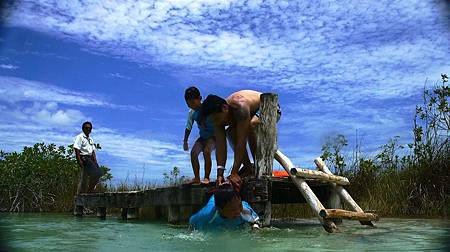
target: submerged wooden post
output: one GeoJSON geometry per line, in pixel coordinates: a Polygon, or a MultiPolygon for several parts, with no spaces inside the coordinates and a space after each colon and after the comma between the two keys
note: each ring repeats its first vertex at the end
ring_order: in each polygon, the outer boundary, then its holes
{"type": "MultiPolygon", "coordinates": [[[[341,200],[337,192],[334,187],[329,187],[329,197],[326,203],[325,202],[325,207],[327,207],[329,209],[341,209],[342,207],[341,200]]],[[[342,218],[335,218],[331,220],[337,225],[342,224],[342,218]]]]}
{"type": "Polygon", "coordinates": [[[97,214],[96,212],[97,217],[99,217],[101,219],[106,219],[106,207],[97,207],[97,214]]]}
{"type": "MultiPolygon", "coordinates": [[[[278,99],[278,95],[271,93],[265,93],[260,95],[260,124],[256,127],[257,141],[255,159],[255,174],[257,179],[269,180],[272,175],[274,155],[277,149],[277,126],[276,128],[277,121],[278,99]]],[[[270,196],[266,202],[257,203],[263,210],[263,215],[261,217],[263,226],[269,226],[271,221],[271,203],[270,196]]],[[[270,188],[270,180],[268,184],[270,188]]]]}
{"type": "Polygon", "coordinates": [[[74,215],[79,217],[83,216],[84,207],[80,205],[75,205],[74,211],[74,215]]]}
{"type": "Polygon", "coordinates": [[[168,208],[168,213],[167,218],[168,216],[168,222],[171,224],[179,224],[180,222],[181,211],[180,206],[178,206],[170,205],[168,208]]]}
{"type": "Polygon", "coordinates": [[[127,220],[128,210],[128,208],[121,208],[121,217],[123,220],[127,220]]]}
{"type": "Polygon", "coordinates": [[[127,215],[127,219],[138,219],[139,215],[139,208],[128,208],[127,215]]]}
{"type": "MultiPolygon", "coordinates": [[[[360,207],[353,199],[347,191],[341,186],[334,184],[336,183],[331,183],[332,186],[344,202],[349,205],[349,206],[352,210],[360,213],[364,213],[364,212],[360,207]]],[[[332,173],[320,157],[319,157],[314,160],[314,161],[318,169],[326,173],[331,175],[332,173]]],[[[370,221],[361,221],[359,222],[363,225],[374,226],[372,222],[370,221]]]]}

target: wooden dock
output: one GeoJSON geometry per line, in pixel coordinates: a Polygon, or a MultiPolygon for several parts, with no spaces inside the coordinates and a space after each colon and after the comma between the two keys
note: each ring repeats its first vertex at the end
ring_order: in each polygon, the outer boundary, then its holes
{"type": "MultiPolygon", "coordinates": [[[[83,208],[96,209],[98,217],[105,218],[106,214],[106,209],[121,209],[123,219],[131,219],[138,218],[139,209],[155,207],[159,214],[155,217],[160,218],[168,217],[168,222],[173,223],[184,223],[188,221],[188,217],[205,205],[211,195],[212,190],[215,188],[215,183],[213,182],[208,185],[183,185],[168,187],[153,188],[141,191],[113,192],[86,194],[82,194],[75,198],[75,214],[79,216],[83,215],[83,208]],[[184,214],[177,214],[179,209],[183,209],[184,214]]],[[[256,212],[260,215],[264,215],[264,208],[260,208],[260,204],[269,201],[273,204],[300,203],[307,203],[300,192],[288,177],[273,177],[269,180],[260,180],[254,179],[245,181],[241,193],[244,200],[250,203],[256,212]]],[[[322,202],[329,202],[330,196],[333,192],[326,182],[311,179],[309,182],[313,191],[322,202]]],[[[330,209],[336,206],[329,205],[330,209]]]]}
{"type": "MultiPolygon", "coordinates": [[[[255,173],[252,179],[244,180],[241,191],[242,198],[249,203],[261,219],[263,226],[270,226],[271,220],[271,204],[300,203],[307,203],[326,231],[332,233],[341,232],[337,225],[344,219],[357,220],[363,225],[374,227],[372,221],[378,220],[378,215],[371,213],[365,213],[352,198],[343,186],[350,183],[347,178],[334,175],[319,157],[314,160],[317,170],[304,169],[294,166],[290,159],[278,150],[277,141],[277,118],[278,96],[274,94],[261,94],[260,117],[261,123],[256,127],[257,141],[255,159],[255,173]],[[290,176],[282,178],[272,176],[272,166],[275,158],[290,176]],[[341,200],[349,207],[351,211],[341,209],[341,200]]],[[[207,186],[200,186],[184,185],[171,187],[157,188],[141,191],[87,194],[82,194],[75,198],[75,215],[82,215],[84,207],[97,209],[97,217],[106,218],[106,208],[120,208],[124,219],[138,218],[140,208],[154,208],[157,216],[167,217],[168,222],[173,223],[186,222],[191,215],[204,206],[211,195],[211,190],[216,186],[213,182],[207,186]]]]}

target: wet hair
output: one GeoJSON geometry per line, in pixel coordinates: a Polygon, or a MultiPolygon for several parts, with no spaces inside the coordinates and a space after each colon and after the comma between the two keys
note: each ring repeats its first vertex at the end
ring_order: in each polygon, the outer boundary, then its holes
{"type": "Polygon", "coordinates": [[[82,129],[84,129],[85,125],[90,125],[92,129],[92,127],[93,127],[91,122],[87,121],[82,124],[82,129]]]}
{"type": "Polygon", "coordinates": [[[203,119],[208,117],[209,115],[222,112],[222,106],[228,104],[226,100],[216,95],[210,95],[206,96],[208,97],[203,101],[202,106],[200,112],[200,119],[203,119]]]}
{"type": "Polygon", "coordinates": [[[194,99],[198,99],[201,98],[201,97],[199,89],[193,86],[191,86],[185,90],[185,94],[184,96],[186,101],[194,99]]]}
{"type": "Polygon", "coordinates": [[[223,209],[228,202],[235,198],[241,198],[239,192],[236,191],[231,184],[224,184],[220,186],[219,186],[215,192],[214,194],[215,200],[215,204],[216,208],[221,209],[223,209]]]}

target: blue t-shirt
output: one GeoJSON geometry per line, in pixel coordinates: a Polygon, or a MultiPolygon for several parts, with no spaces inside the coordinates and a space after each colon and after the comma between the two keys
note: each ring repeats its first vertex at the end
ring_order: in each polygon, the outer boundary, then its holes
{"type": "Polygon", "coordinates": [[[191,227],[197,230],[207,230],[230,229],[237,229],[243,227],[245,223],[249,223],[258,221],[259,219],[258,215],[254,211],[246,201],[242,201],[243,210],[249,214],[242,215],[239,217],[233,219],[229,219],[221,217],[218,211],[215,206],[215,199],[213,194],[209,200],[206,206],[204,207],[190,218],[189,223],[191,227]]]}
{"type": "Polygon", "coordinates": [[[199,109],[195,111],[194,110],[190,110],[186,126],[186,129],[191,130],[192,128],[193,120],[197,123],[199,130],[199,134],[202,139],[208,139],[214,136],[214,126],[210,118],[208,117],[203,125],[199,121],[199,115],[200,109],[199,109]]]}

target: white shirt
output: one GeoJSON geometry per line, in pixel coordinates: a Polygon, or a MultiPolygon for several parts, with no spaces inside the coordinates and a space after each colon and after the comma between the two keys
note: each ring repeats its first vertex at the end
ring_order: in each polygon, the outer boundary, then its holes
{"type": "Polygon", "coordinates": [[[91,137],[87,137],[84,133],[80,133],[80,134],[76,136],[73,147],[76,149],[80,150],[80,154],[83,155],[92,155],[93,152],[96,148],[93,140],[91,137]]]}

